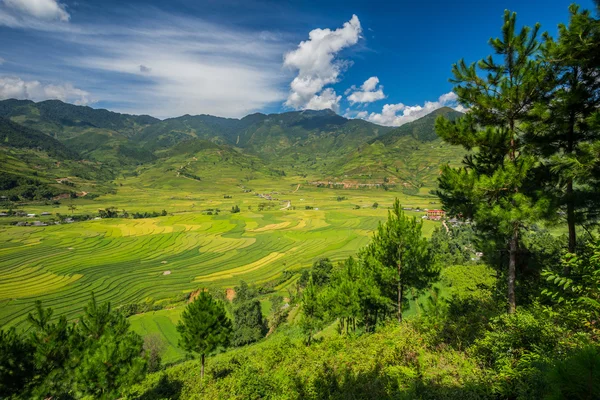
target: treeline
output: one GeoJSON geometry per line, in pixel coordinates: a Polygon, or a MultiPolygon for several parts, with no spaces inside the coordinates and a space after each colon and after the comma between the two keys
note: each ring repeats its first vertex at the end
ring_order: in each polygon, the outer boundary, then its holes
{"type": "Polygon", "coordinates": [[[115,207],[108,207],[107,209],[98,209],[98,217],[105,219],[118,218],[129,218],[138,219],[149,218],[153,218],[161,216],[167,216],[168,214],[166,210],[162,210],[161,212],[154,211],[148,212],[135,212],[131,213],[125,210],[120,210],[115,207]]]}

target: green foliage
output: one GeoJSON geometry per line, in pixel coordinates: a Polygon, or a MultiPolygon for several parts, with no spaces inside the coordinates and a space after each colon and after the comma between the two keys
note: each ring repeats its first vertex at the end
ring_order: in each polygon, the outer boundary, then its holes
{"type": "Polygon", "coordinates": [[[117,397],[124,387],[139,381],[146,373],[146,360],[142,355],[142,338],[129,330],[129,324],[122,314],[112,312],[109,303],[98,305],[93,294],[92,299],[86,308],[78,323],[69,324],[64,316],[56,322],[52,321],[53,310],[43,308],[41,302],[36,302],[35,312],[29,315],[28,319],[32,328],[28,335],[18,335],[15,330],[0,331],[0,345],[3,351],[0,357],[0,386],[2,396],[20,398],[82,398],[86,396],[101,399],[108,399],[117,397]]]}
{"type": "Polygon", "coordinates": [[[432,256],[437,264],[444,265],[462,265],[466,263],[470,263],[475,256],[476,250],[476,236],[474,227],[470,224],[449,225],[448,230],[444,227],[436,227],[430,239],[430,245],[432,256]]]}
{"type": "Polygon", "coordinates": [[[33,377],[35,372],[34,365],[34,361],[31,356],[35,349],[25,336],[18,335],[16,329],[12,328],[5,331],[0,329],[0,397],[5,398],[9,398],[12,394],[16,394],[26,386],[33,377]]]}
{"type": "MultiPolygon", "coordinates": [[[[563,211],[566,217],[569,230],[569,252],[576,253],[576,224],[589,223],[598,218],[599,208],[596,200],[599,194],[600,175],[597,166],[600,161],[593,151],[593,143],[600,141],[600,131],[593,121],[598,118],[600,101],[600,83],[597,78],[597,72],[600,65],[597,55],[600,51],[600,24],[593,18],[588,10],[582,11],[574,3],[570,8],[570,20],[568,25],[560,24],[558,37],[556,41],[546,34],[542,50],[542,62],[546,72],[547,80],[552,84],[547,94],[534,107],[532,120],[528,125],[527,139],[529,149],[540,158],[537,175],[543,177],[538,188],[552,200],[553,205],[563,211]]],[[[549,213],[549,217],[554,219],[558,215],[549,213]]]]}
{"type": "Polygon", "coordinates": [[[537,40],[539,24],[533,28],[523,27],[520,32],[516,32],[516,14],[505,10],[501,38],[491,39],[489,43],[497,57],[490,56],[470,65],[461,60],[452,67],[454,88],[460,103],[469,108],[469,113],[453,122],[440,116],[436,122],[436,131],[447,142],[462,146],[473,153],[464,158],[464,167],[458,168],[445,167],[439,180],[439,194],[445,209],[452,215],[460,215],[474,220],[479,231],[502,238],[497,243],[508,244],[510,259],[507,276],[507,295],[509,312],[514,312],[516,306],[515,285],[519,235],[522,228],[537,219],[547,210],[548,202],[545,198],[531,195],[537,182],[531,182],[536,159],[524,150],[524,124],[528,119],[531,108],[542,96],[546,87],[545,73],[536,59],[540,46],[537,40]]]}
{"type": "Polygon", "coordinates": [[[300,326],[305,336],[306,343],[310,345],[313,339],[314,334],[322,327],[323,319],[323,305],[321,299],[318,295],[317,289],[311,276],[306,287],[303,292],[302,295],[301,309],[302,313],[300,321],[300,326]]]}
{"type": "Polygon", "coordinates": [[[410,288],[423,289],[435,280],[439,274],[439,269],[433,264],[427,240],[422,237],[422,221],[417,221],[416,217],[410,218],[405,216],[397,198],[392,208],[388,213],[388,218],[385,224],[380,224],[370,244],[362,251],[361,255],[374,271],[375,279],[385,296],[389,298],[391,304],[395,303],[398,320],[402,321],[402,309],[405,299],[405,291],[410,288]]]}
{"type": "Polygon", "coordinates": [[[226,348],[229,344],[231,333],[231,322],[227,316],[222,303],[213,299],[211,295],[203,291],[198,296],[193,302],[188,305],[181,318],[181,322],[177,325],[177,331],[181,334],[180,344],[187,352],[194,352],[203,355],[207,355],[222,349],[226,348]]]}
{"type": "Polygon", "coordinates": [[[516,398],[520,399],[541,398],[548,389],[548,383],[545,377],[556,354],[564,353],[569,350],[569,345],[565,339],[567,332],[561,327],[547,314],[538,310],[530,311],[522,309],[514,314],[503,314],[493,319],[485,335],[476,341],[473,349],[476,355],[492,369],[497,377],[492,384],[492,389],[499,395],[506,398],[516,398]]]}
{"type": "Polygon", "coordinates": [[[576,351],[566,359],[557,363],[548,375],[548,380],[551,390],[548,398],[557,400],[561,399],[585,400],[595,398],[600,392],[600,349],[596,346],[589,346],[576,351]]]}
{"type": "Polygon", "coordinates": [[[267,320],[263,317],[260,302],[256,297],[258,294],[256,290],[248,286],[243,280],[240,285],[235,288],[236,295],[233,301],[233,329],[232,344],[235,346],[243,346],[257,341],[263,338],[267,334],[267,320]]]}
{"type": "MultiPolygon", "coordinates": [[[[191,398],[217,399],[225,397],[233,399],[262,398],[277,399],[281,398],[294,399],[386,399],[390,398],[405,399],[492,399],[482,372],[476,361],[465,354],[448,348],[433,349],[427,339],[408,322],[400,326],[392,324],[371,335],[340,337],[327,337],[308,346],[291,331],[276,333],[260,343],[218,355],[211,363],[205,381],[200,385],[197,378],[199,363],[192,361],[173,367],[162,373],[149,375],[146,381],[131,388],[131,394],[125,398],[143,398],[144,393],[154,393],[181,385],[180,398],[191,398]]],[[[165,397],[178,398],[171,394],[165,397]]]]}
{"type": "Polygon", "coordinates": [[[562,263],[562,270],[558,272],[548,269],[542,273],[551,287],[542,290],[542,294],[547,296],[556,304],[578,325],[583,325],[586,329],[590,329],[596,333],[600,333],[598,325],[600,321],[600,244],[594,243],[589,245],[585,252],[581,255],[569,253],[564,256],[562,263]]]}

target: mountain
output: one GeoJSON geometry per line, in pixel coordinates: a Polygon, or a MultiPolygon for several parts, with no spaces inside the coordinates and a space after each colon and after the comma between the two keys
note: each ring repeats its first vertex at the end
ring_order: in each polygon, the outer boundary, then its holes
{"type": "Polygon", "coordinates": [[[110,190],[110,185],[104,182],[115,177],[113,173],[101,165],[91,162],[82,161],[79,154],[59,141],[43,133],[0,117],[0,192],[9,199],[42,200],[47,200],[60,195],[86,191],[93,187],[96,192],[105,192],[110,190]]]}
{"type": "Polygon", "coordinates": [[[310,110],[271,114],[254,113],[240,119],[216,117],[209,115],[189,115],[161,120],[152,117],[121,114],[105,110],[67,104],[57,100],[38,102],[11,99],[0,101],[0,116],[20,124],[40,131],[60,141],[84,157],[118,166],[139,164],[152,161],[155,153],[163,151],[182,142],[194,139],[200,139],[241,148],[250,153],[280,162],[282,166],[293,164],[306,155],[312,159],[345,154],[366,141],[382,135],[392,129],[365,121],[348,119],[338,115],[331,110],[314,111],[310,110]]]}
{"type": "Polygon", "coordinates": [[[354,150],[335,161],[327,170],[332,178],[379,182],[383,181],[391,185],[399,186],[410,192],[424,186],[435,186],[441,166],[446,164],[459,165],[464,155],[464,150],[459,147],[450,145],[442,141],[435,132],[435,119],[441,115],[451,119],[457,118],[464,114],[446,107],[437,110],[415,121],[403,125],[380,136],[367,141],[354,150]]]}
{"type": "Polygon", "coordinates": [[[43,133],[38,131],[13,122],[5,118],[0,117],[0,145],[13,148],[22,148],[33,149],[47,152],[49,156],[59,159],[79,159],[80,157],[77,153],[57,140],[43,133]]]}
{"type": "Polygon", "coordinates": [[[173,168],[186,157],[196,158],[191,168],[210,163],[213,171],[221,167],[238,168],[239,172],[260,170],[266,175],[284,173],[294,175],[310,175],[318,178],[395,185],[410,191],[423,186],[434,186],[441,164],[458,164],[464,154],[463,150],[442,142],[435,133],[435,119],[442,115],[454,120],[462,114],[449,108],[441,108],[422,118],[397,128],[380,126],[360,119],[347,119],[330,110],[308,110],[270,114],[254,113],[239,119],[218,117],[209,115],[189,115],[161,120],[145,115],[137,116],[67,104],[57,100],[38,102],[15,100],[0,101],[0,116],[5,126],[11,126],[11,132],[20,129],[28,134],[5,134],[5,146],[26,146],[45,151],[52,158],[82,158],[112,170],[111,174],[142,164],[158,164],[173,168]]]}
{"type": "Polygon", "coordinates": [[[209,140],[242,148],[255,154],[273,158],[279,158],[294,149],[301,153],[325,153],[354,147],[357,143],[361,143],[368,139],[376,137],[392,129],[360,120],[345,119],[331,110],[314,111],[306,110],[267,115],[259,113],[249,115],[240,119],[223,118],[206,115],[184,116],[165,120],[147,127],[133,139],[149,150],[154,151],[170,147],[180,142],[195,138],[209,140]]]}
{"type": "Polygon", "coordinates": [[[157,119],[146,115],[136,115],[122,114],[102,109],[95,109],[90,107],[73,105],[57,100],[49,100],[36,103],[29,100],[22,100],[8,99],[0,102],[0,117],[9,118],[15,122],[41,131],[60,140],[76,136],[91,129],[117,132],[122,135],[129,137],[133,136],[146,126],[161,122],[157,119]]]}
{"type": "Polygon", "coordinates": [[[439,116],[443,116],[451,120],[454,120],[464,114],[447,107],[442,107],[419,119],[396,128],[377,138],[370,140],[369,143],[373,143],[377,140],[385,145],[390,145],[394,143],[400,138],[410,136],[417,140],[425,142],[439,139],[435,131],[435,121],[439,116]]]}

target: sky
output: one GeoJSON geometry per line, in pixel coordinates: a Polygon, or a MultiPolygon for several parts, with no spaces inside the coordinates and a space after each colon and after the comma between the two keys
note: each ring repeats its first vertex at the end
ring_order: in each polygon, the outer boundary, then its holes
{"type": "MultiPolygon", "coordinates": [[[[381,125],[400,126],[443,106],[461,110],[449,81],[452,65],[461,58],[470,63],[491,54],[488,39],[499,35],[505,8],[517,12],[517,22],[522,25],[542,24],[542,30],[556,36],[558,23],[567,22],[570,0],[519,0],[391,1],[179,0],[0,0],[0,99],[14,98],[38,101],[52,99],[125,113],[150,115],[160,118],[204,114],[238,118],[254,112],[272,113],[308,109],[331,109],[348,118],[362,118],[381,125]]],[[[592,0],[582,0],[579,5],[593,10],[592,0]]]]}

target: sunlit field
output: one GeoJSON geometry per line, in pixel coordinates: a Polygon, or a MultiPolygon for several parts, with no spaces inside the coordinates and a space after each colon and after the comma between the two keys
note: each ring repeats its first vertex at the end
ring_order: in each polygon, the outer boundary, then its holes
{"type": "MultiPolygon", "coordinates": [[[[369,189],[340,189],[318,188],[310,184],[310,177],[269,177],[259,173],[257,178],[243,178],[245,172],[235,167],[208,169],[204,165],[195,171],[201,181],[177,175],[177,164],[166,164],[116,179],[117,192],[89,200],[84,197],[71,201],[67,199],[58,206],[36,204],[22,208],[29,213],[49,212],[53,215],[33,219],[49,222],[59,213],[66,217],[72,213],[97,215],[98,208],[115,207],[128,213],[167,210],[168,216],[142,219],[115,218],[36,227],[20,227],[4,225],[0,226],[0,324],[4,326],[22,326],[35,300],[42,300],[45,307],[52,307],[56,314],[71,318],[79,313],[93,291],[100,301],[110,301],[116,306],[147,301],[166,304],[179,302],[187,293],[202,287],[223,288],[233,287],[243,280],[257,285],[280,280],[284,270],[294,272],[310,266],[316,260],[325,256],[337,261],[354,254],[367,243],[372,232],[387,215],[387,209],[398,196],[407,207],[435,208],[435,198],[422,188],[423,195],[408,196],[397,190],[369,189]],[[240,207],[240,213],[231,213],[232,206],[240,207]],[[269,195],[272,200],[264,199],[260,194],[269,195]]],[[[429,235],[437,223],[425,220],[424,231],[429,235]]],[[[278,284],[282,294],[294,278],[278,284]]],[[[148,332],[159,328],[145,326],[148,332]]],[[[424,212],[414,212],[419,218],[424,212]]]]}

